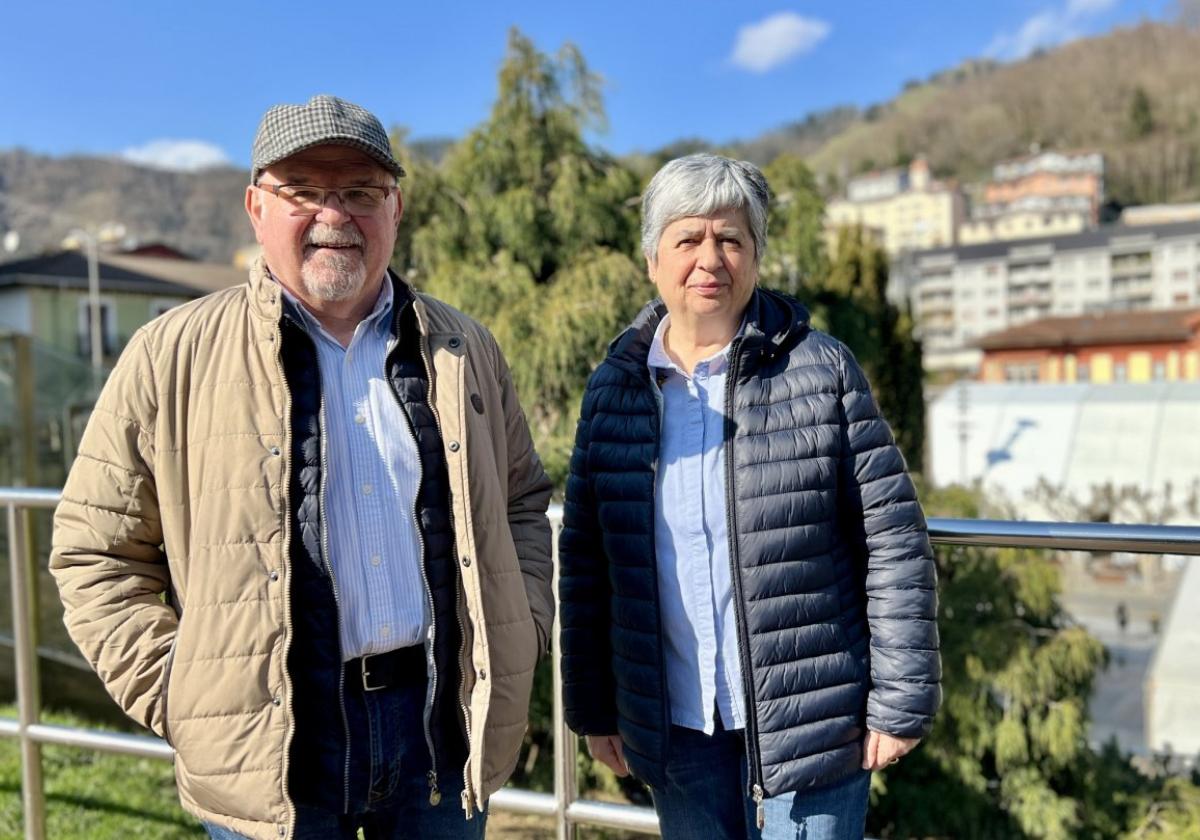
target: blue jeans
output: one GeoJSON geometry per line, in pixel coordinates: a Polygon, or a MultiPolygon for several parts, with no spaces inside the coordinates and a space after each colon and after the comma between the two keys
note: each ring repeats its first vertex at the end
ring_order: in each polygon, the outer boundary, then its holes
{"type": "Polygon", "coordinates": [[[863,771],[827,787],[780,795],[764,801],[765,826],[761,833],[756,826],[756,804],[750,799],[743,731],[726,731],[719,726],[712,736],[683,727],[671,727],[666,787],[651,789],[664,840],[685,840],[702,837],[717,840],[861,840],[864,834],[871,773],[863,771]]]}
{"type": "MultiPolygon", "coordinates": [[[[354,840],[360,827],[367,840],[403,840],[408,837],[432,840],[483,840],[486,824],[486,811],[476,809],[471,820],[466,820],[461,801],[466,747],[458,731],[456,712],[448,711],[443,717],[443,731],[448,731],[445,755],[439,755],[438,784],[441,799],[436,806],[430,804],[430,757],[423,724],[426,684],[424,673],[380,691],[362,691],[361,682],[347,676],[344,703],[350,732],[350,779],[314,779],[307,768],[294,767],[289,789],[296,808],[295,840],[354,840]],[[304,799],[310,795],[302,788],[339,787],[346,785],[351,813],[341,813],[304,799]]],[[[204,826],[213,840],[244,840],[243,835],[207,822],[204,826]]],[[[340,713],[333,709],[328,718],[340,737],[343,730],[340,713]]],[[[297,739],[312,734],[296,732],[297,739]]]]}

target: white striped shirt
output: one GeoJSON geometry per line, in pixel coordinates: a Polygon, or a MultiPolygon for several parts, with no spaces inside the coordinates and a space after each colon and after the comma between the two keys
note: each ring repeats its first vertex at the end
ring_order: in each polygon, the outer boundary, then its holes
{"type": "Polygon", "coordinates": [[[325,545],[335,582],[340,618],[342,655],[345,660],[423,642],[429,629],[428,597],[421,566],[424,559],[414,511],[422,474],[417,446],[409,421],[386,375],[385,362],[391,343],[391,324],[394,293],[387,276],[372,312],[359,323],[348,347],[344,348],[294,296],[284,290],[317,348],[323,409],[325,545]]]}

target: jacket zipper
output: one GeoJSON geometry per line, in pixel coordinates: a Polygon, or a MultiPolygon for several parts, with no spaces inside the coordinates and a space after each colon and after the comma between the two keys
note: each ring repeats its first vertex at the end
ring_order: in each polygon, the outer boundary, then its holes
{"type": "MultiPolygon", "coordinates": [[[[279,321],[273,326],[275,347],[274,358],[285,401],[284,412],[282,451],[286,459],[283,482],[283,527],[284,535],[281,562],[285,570],[281,577],[281,585],[287,587],[291,586],[289,559],[290,543],[292,539],[289,491],[292,465],[291,448],[291,419],[292,401],[281,359],[283,339],[283,331],[279,321]]],[[[286,735],[287,748],[283,751],[283,778],[284,796],[288,809],[288,822],[290,830],[294,831],[296,811],[293,799],[287,792],[287,780],[290,770],[290,745],[294,737],[295,725],[293,696],[288,675],[287,660],[292,642],[291,601],[290,592],[285,588],[283,600],[286,641],[284,652],[284,675],[288,716],[288,727],[286,735]]]]}
{"type": "MultiPolygon", "coordinates": [[[[418,540],[420,554],[418,563],[429,611],[430,626],[426,642],[426,656],[430,677],[422,719],[425,738],[430,757],[430,769],[427,773],[427,779],[430,790],[428,800],[431,807],[440,804],[441,796],[438,781],[436,751],[432,737],[431,720],[438,676],[435,651],[436,635],[436,610],[425,564],[426,546],[424,533],[419,521],[419,487],[413,498],[412,517],[418,540]]],[[[387,361],[398,342],[394,340],[385,360],[384,376],[407,424],[414,443],[419,471],[424,477],[424,465],[418,437],[391,379],[387,361]]],[[[419,336],[422,360],[426,367],[428,381],[427,400],[440,434],[440,426],[431,400],[433,388],[431,368],[426,359],[424,347],[424,336],[419,336]]],[[[398,335],[400,310],[397,309],[394,322],[394,335],[398,335]]]]}
{"type": "Polygon", "coordinates": [[[763,804],[764,792],[758,740],[758,730],[751,659],[749,655],[749,643],[738,551],[734,490],[734,440],[732,419],[734,390],[737,379],[742,339],[736,338],[730,349],[731,364],[726,387],[725,441],[726,445],[726,512],[731,574],[734,591],[733,599],[738,635],[738,650],[746,702],[746,746],[751,796],[756,806],[756,824],[761,831],[765,823],[765,813],[763,804]]]}
{"type": "MultiPolygon", "coordinates": [[[[471,723],[469,709],[462,699],[465,692],[466,680],[466,672],[463,666],[466,650],[465,646],[466,640],[465,628],[460,609],[461,604],[457,601],[458,589],[456,585],[456,596],[455,613],[460,635],[459,663],[460,667],[460,682],[458,698],[459,707],[462,712],[467,745],[468,758],[463,770],[464,787],[461,796],[461,803],[465,813],[465,819],[472,819],[474,815],[473,808],[474,797],[471,788],[469,775],[471,747],[471,723]]],[[[434,419],[439,438],[443,438],[440,416],[434,401],[435,376],[433,366],[428,352],[426,335],[422,334],[418,337],[422,361],[425,367],[428,381],[427,402],[434,419]]],[[[453,508],[451,504],[450,515],[451,528],[453,532],[453,508]]],[[[461,583],[461,572],[459,576],[465,598],[465,583],[461,583]]],[[[430,747],[432,756],[432,741],[430,737],[430,747]]],[[[462,449],[464,459],[467,453],[462,449]]],[[[429,600],[432,606],[432,593],[429,600]]]]}
{"type": "MultiPolygon", "coordinates": [[[[660,692],[662,699],[662,711],[664,723],[663,734],[662,761],[665,766],[669,758],[670,730],[672,725],[665,659],[665,632],[663,626],[660,589],[657,566],[657,559],[655,555],[653,566],[654,595],[657,612],[659,638],[658,653],[660,680],[660,692]]],[[[654,492],[657,494],[659,466],[659,449],[661,445],[664,407],[661,389],[657,382],[654,370],[648,371],[651,390],[654,399],[656,415],[655,431],[656,437],[655,455],[652,464],[652,477],[654,492]]],[[[652,532],[652,553],[655,538],[652,532]]]]}
{"type": "MultiPolygon", "coordinates": [[[[318,429],[320,436],[320,452],[321,470],[319,490],[319,500],[322,562],[330,578],[337,616],[339,663],[343,660],[342,638],[344,631],[339,588],[329,555],[326,497],[328,470],[327,445],[326,404],[325,392],[318,365],[316,369],[320,398],[318,417],[318,429]]],[[[344,696],[345,666],[339,668],[338,685],[338,697],[344,732],[345,754],[343,775],[344,791],[344,812],[349,813],[350,789],[351,743],[344,696]]]]}

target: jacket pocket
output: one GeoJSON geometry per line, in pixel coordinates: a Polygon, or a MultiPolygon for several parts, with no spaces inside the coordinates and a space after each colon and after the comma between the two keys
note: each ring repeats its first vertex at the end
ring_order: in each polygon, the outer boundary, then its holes
{"type": "Polygon", "coordinates": [[[177,629],[172,639],[163,670],[162,683],[160,690],[161,726],[163,739],[170,745],[174,746],[173,740],[170,733],[168,700],[172,669],[176,651],[179,634],[177,629]]]}

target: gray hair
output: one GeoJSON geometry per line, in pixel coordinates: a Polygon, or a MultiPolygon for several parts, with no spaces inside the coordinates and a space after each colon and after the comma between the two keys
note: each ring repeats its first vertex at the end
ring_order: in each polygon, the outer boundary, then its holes
{"type": "Polygon", "coordinates": [[[693,154],[670,161],[655,174],[643,194],[642,233],[642,249],[648,260],[655,261],[661,236],[666,227],[678,219],[695,216],[706,216],[722,210],[741,209],[747,214],[755,247],[755,263],[759,261],[766,249],[769,191],[766,179],[760,169],[752,163],[709,154],[693,154]]]}

